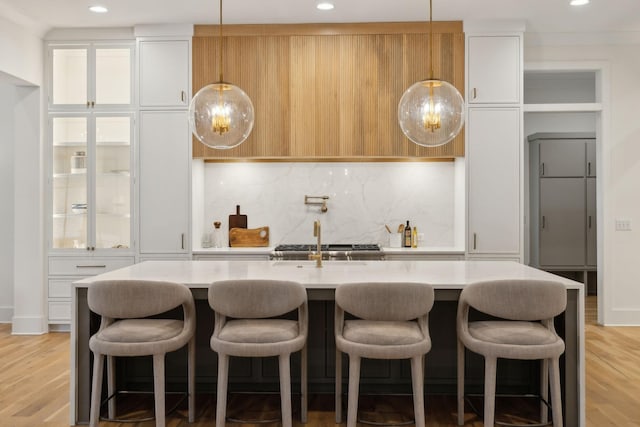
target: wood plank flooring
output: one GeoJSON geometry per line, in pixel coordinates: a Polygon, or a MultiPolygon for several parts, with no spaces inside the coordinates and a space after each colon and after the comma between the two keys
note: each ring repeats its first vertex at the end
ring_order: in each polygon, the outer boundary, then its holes
{"type": "MultiPolygon", "coordinates": [[[[0,427],[64,427],[69,425],[69,336],[65,333],[52,333],[40,336],[11,336],[10,325],[0,325],[0,427]]],[[[593,316],[588,316],[586,325],[587,423],[589,427],[611,426],[622,427],[640,426],[640,407],[637,403],[640,390],[640,327],[597,327],[593,316]]],[[[360,402],[361,416],[366,418],[402,421],[412,416],[412,400],[405,396],[377,398],[363,396],[360,402]]],[[[279,414],[279,397],[275,395],[230,395],[228,415],[234,414],[248,418],[277,418],[279,414]]],[[[193,425],[187,422],[185,410],[181,408],[167,419],[167,427],[202,427],[215,425],[215,395],[198,395],[198,417],[193,425]]],[[[426,397],[427,426],[434,427],[455,426],[455,398],[451,396],[430,396],[426,397]]],[[[318,427],[335,426],[332,395],[314,395],[310,397],[308,426],[318,427]]],[[[521,414],[533,405],[512,399],[499,403],[503,411],[521,414]]],[[[101,427],[151,427],[156,424],[152,421],[132,424],[102,422],[101,427]]],[[[483,423],[470,410],[465,417],[467,427],[480,427],[483,423]]],[[[280,423],[254,424],[226,423],[230,427],[241,426],[276,426],[280,423]]],[[[594,311],[595,298],[589,297],[587,312],[594,311]]],[[[141,407],[152,407],[150,401],[140,403],[141,407]]],[[[138,407],[138,402],[128,401],[138,407]]],[[[514,415],[508,419],[514,420],[518,417],[514,415]]],[[[296,412],[293,419],[300,419],[296,412]]]]}

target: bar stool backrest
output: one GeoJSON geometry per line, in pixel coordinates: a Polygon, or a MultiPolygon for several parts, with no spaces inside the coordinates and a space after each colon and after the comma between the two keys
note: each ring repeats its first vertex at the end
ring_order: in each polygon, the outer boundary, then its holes
{"type": "Polygon", "coordinates": [[[337,305],[347,312],[364,320],[387,321],[406,321],[418,318],[428,313],[433,306],[434,296],[433,288],[419,283],[402,283],[371,282],[367,283],[346,283],[337,287],[335,296],[337,305]]]}
{"type": "Polygon", "coordinates": [[[460,295],[460,307],[468,305],[481,312],[497,317],[510,320],[532,321],[550,319],[562,313],[566,308],[566,288],[562,283],[553,281],[531,280],[494,280],[496,281],[476,282],[466,287],[460,295]]]}

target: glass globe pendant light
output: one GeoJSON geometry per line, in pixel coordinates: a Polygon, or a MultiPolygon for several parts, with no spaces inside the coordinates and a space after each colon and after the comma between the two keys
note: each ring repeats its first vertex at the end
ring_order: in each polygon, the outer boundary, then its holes
{"type": "Polygon", "coordinates": [[[247,139],[251,132],[254,124],[254,107],[248,95],[240,88],[223,80],[222,29],[222,0],[220,0],[219,47],[219,81],[201,88],[192,98],[189,109],[189,119],[193,133],[200,142],[214,149],[230,149],[239,145],[247,139]]]}
{"type": "Polygon", "coordinates": [[[433,49],[432,14],[432,0],[429,0],[429,8],[430,20],[429,25],[429,47],[428,58],[430,70],[430,75],[429,79],[417,82],[406,90],[400,100],[398,107],[398,121],[403,132],[412,142],[425,147],[433,147],[443,145],[452,140],[460,131],[464,124],[464,101],[459,91],[452,85],[446,81],[433,79],[433,67],[431,57],[433,49]]]}

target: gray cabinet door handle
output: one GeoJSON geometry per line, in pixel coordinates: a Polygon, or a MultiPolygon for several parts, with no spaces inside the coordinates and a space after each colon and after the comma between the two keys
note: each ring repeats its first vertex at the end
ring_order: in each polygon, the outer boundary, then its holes
{"type": "Polygon", "coordinates": [[[546,218],[543,214],[542,219],[542,228],[544,229],[546,226],[546,218]]]}
{"type": "Polygon", "coordinates": [[[185,91],[181,91],[181,101],[184,102],[185,102],[186,98],[186,94],[185,91]]]}
{"type": "Polygon", "coordinates": [[[106,265],[76,265],[76,268],[106,268],[106,265]]]}
{"type": "Polygon", "coordinates": [[[590,214],[588,217],[588,228],[591,229],[592,227],[592,217],[590,214]]]}
{"type": "Polygon", "coordinates": [[[185,235],[183,232],[181,235],[181,249],[185,250],[185,235]]]}
{"type": "Polygon", "coordinates": [[[545,174],[545,165],[543,162],[541,165],[541,176],[544,176],[545,174]]]}
{"type": "Polygon", "coordinates": [[[473,233],[473,249],[476,250],[477,248],[477,234],[475,233],[473,233]]]}
{"type": "Polygon", "coordinates": [[[591,176],[591,162],[588,162],[588,166],[587,164],[588,168],[587,175],[590,176],[591,176]]]}

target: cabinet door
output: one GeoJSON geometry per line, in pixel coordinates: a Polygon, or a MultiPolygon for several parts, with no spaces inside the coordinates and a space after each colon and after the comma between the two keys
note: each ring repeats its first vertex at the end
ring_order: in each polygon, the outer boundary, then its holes
{"type": "Polygon", "coordinates": [[[546,140],[538,146],[540,146],[540,164],[539,173],[541,177],[584,177],[586,160],[585,153],[585,144],[583,141],[551,140],[546,140]]]}
{"type": "Polygon", "coordinates": [[[140,215],[139,221],[141,253],[189,253],[190,187],[190,149],[191,141],[186,111],[175,112],[171,111],[146,112],[140,112],[140,149],[139,154],[140,169],[139,173],[140,215]]]}
{"type": "Polygon", "coordinates": [[[516,108],[470,108],[467,125],[468,133],[468,157],[468,251],[472,254],[519,254],[521,237],[520,212],[520,110],[516,108]]]}
{"type": "Polygon", "coordinates": [[[545,178],[540,180],[540,263],[541,267],[556,266],[584,266],[585,260],[585,202],[585,189],[584,178],[545,178]]]}
{"type": "Polygon", "coordinates": [[[139,47],[140,81],[140,107],[187,106],[189,101],[190,55],[190,49],[189,42],[185,40],[169,41],[149,41],[145,40],[140,42],[139,47]]]}
{"type": "Polygon", "coordinates": [[[587,167],[586,176],[589,177],[596,177],[596,146],[595,142],[586,142],[586,162],[587,160],[586,169],[587,167]]]}
{"type": "Polygon", "coordinates": [[[117,108],[127,107],[132,105],[133,59],[133,48],[130,43],[106,45],[97,47],[93,44],[60,46],[50,46],[49,51],[49,108],[59,110],[85,110],[104,109],[113,110],[117,108]]]}
{"type": "Polygon", "coordinates": [[[597,244],[596,199],[596,178],[586,178],[587,218],[586,217],[587,225],[587,231],[586,235],[587,245],[586,262],[587,266],[597,266],[597,244]]]}
{"type": "Polygon", "coordinates": [[[521,80],[520,59],[520,36],[469,36],[468,41],[468,89],[467,94],[468,102],[472,104],[479,103],[520,103],[520,84],[521,80]]]}

